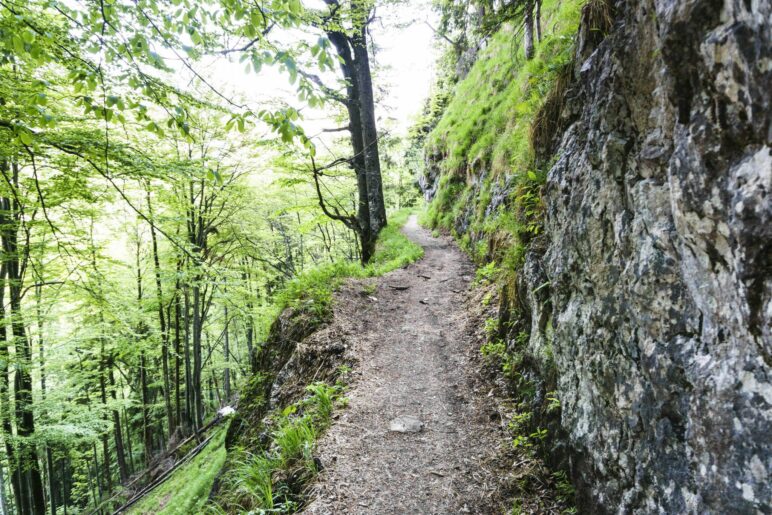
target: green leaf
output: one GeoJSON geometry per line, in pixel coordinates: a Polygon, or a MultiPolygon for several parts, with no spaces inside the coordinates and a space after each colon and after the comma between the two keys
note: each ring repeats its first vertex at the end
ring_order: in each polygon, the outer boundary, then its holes
{"type": "Polygon", "coordinates": [[[33,142],[33,137],[31,133],[26,131],[20,131],[19,134],[19,138],[21,142],[25,145],[30,146],[33,142]]]}
{"type": "Polygon", "coordinates": [[[22,39],[17,35],[14,35],[12,39],[13,49],[14,47],[15,53],[16,52],[20,54],[25,53],[24,43],[22,39]]]}

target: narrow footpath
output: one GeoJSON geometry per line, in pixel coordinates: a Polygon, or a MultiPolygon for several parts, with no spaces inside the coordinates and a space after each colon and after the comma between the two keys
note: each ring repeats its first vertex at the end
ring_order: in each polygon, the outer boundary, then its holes
{"type": "Polygon", "coordinates": [[[376,291],[361,294],[370,302],[360,313],[361,321],[352,349],[359,363],[348,397],[350,402],[319,442],[320,459],[324,468],[312,493],[313,500],[303,512],[310,514],[345,514],[349,513],[408,514],[496,513],[499,478],[496,469],[498,450],[506,441],[500,422],[486,401],[489,392],[475,378],[474,354],[478,352],[479,342],[473,341],[467,327],[465,304],[475,270],[467,257],[448,239],[435,237],[419,226],[414,215],[403,229],[406,235],[425,249],[425,256],[420,262],[378,278],[376,291]]]}

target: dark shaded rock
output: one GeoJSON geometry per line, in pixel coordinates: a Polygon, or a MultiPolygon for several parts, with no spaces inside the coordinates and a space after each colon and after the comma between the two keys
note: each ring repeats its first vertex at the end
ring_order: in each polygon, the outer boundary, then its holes
{"type": "MultiPolygon", "coordinates": [[[[572,100],[581,115],[565,132],[546,190],[548,250],[543,260],[551,291],[549,307],[554,333],[551,342],[558,371],[563,426],[575,451],[573,465],[578,478],[586,485],[584,504],[621,512],[749,512],[772,509],[772,378],[770,374],[770,312],[772,240],[772,162],[769,145],[770,89],[770,57],[769,3],[686,1],[625,2],[618,4],[614,30],[584,62],[577,62],[578,96],[572,100]]],[[[544,333],[539,327],[543,303],[534,303],[531,345],[538,345],[544,333]]]]}

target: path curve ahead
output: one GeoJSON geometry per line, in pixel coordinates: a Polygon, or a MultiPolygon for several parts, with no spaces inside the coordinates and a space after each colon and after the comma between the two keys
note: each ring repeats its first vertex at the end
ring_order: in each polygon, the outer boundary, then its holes
{"type": "Polygon", "coordinates": [[[386,275],[377,281],[377,290],[363,303],[367,304],[360,314],[363,319],[352,349],[359,361],[356,377],[348,394],[350,402],[319,443],[319,453],[324,469],[313,491],[314,499],[303,513],[309,514],[415,514],[488,513],[492,509],[486,504],[495,489],[496,473],[487,467],[502,440],[502,433],[481,400],[489,392],[474,387],[475,366],[470,359],[476,345],[466,331],[465,301],[474,272],[471,262],[448,239],[432,237],[412,216],[403,230],[409,238],[425,248],[425,257],[417,263],[386,275]],[[417,417],[425,426],[417,433],[390,432],[390,422],[401,416],[417,417]]]}

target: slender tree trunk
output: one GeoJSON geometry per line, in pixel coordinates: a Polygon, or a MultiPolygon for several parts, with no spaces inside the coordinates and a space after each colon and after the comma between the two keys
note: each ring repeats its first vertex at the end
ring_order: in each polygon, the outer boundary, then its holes
{"type": "Polygon", "coordinates": [[[179,293],[180,293],[179,284],[177,284],[174,301],[174,306],[175,328],[174,332],[175,344],[175,373],[174,377],[175,391],[175,418],[178,424],[184,425],[182,418],[180,387],[181,365],[181,336],[180,331],[181,315],[181,311],[179,293]]]}
{"type": "MultiPolygon", "coordinates": [[[[127,410],[124,407],[123,412],[124,427],[126,428],[126,446],[128,454],[128,463],[131,472],[136,471],[136,466],[134,462],[134,457],[132,440],[131,435],[131,425],[127,410]]],[[[124,398],[125,401],[125,395],[124,398]]]]}
{"type": "MultiPolygon", "coordinates": [[[[103,464],[106,489],[108,496],[112,491],[112,478],[110,462],[109,441],[109,435],[106,431],[102,436],[103,458],[103,464]]],[[[105,375],[106,377],[106,361],[104,340],[102,337],[99,367],[99,379],[100,395],[103,406],[107,408],[107,393],[105,375]]]]}
{"type": "MultiPolygon", "coordinates": [[[[257,372],[254,357],[253,345],[254,331],[253,304],[249,299],[246,304],[247,310],[245,325],[245,335],[250,370],[253,374],[257,372]]],[[[249,261],[245,257],[244,262],[245,270],[242,274],[242,278],[250,294],[252,293],[252,287],[250,274],[246,271],[249,265],[249,261]]]]}
{"type": "Polygon", "coordinates": [[[64,459],[60,461],[60,476],[62,479],[62,503],[64,511],[64,515],[68,514],[67,513],[67,508],[69,503],[68,486],[68,477],[70,477],[66,474],[66,470],[68,467],[68,459],[64,459]]]}
{"type": "MultiPolygon", "coordinates": [[[[99,472],[99,463],[97,449],[95,442],[92,446],[93,458],[93,473],[94,481],[96,484],[98,492],[98,496],[97,499],[102,499],[104,494],[99,472]]],[[[96,504],[100,503],[98,500],[96,504]]]]}
{"type": "Polygon", "coordinates": [[[375,237],[387,223],[380,164],[371,69],[367,41],[367,18],[369,14],[358,1],[352,1],[352,11],[354,15],[355,31],[351,44],[354,56],[355,72],[358,77],[359,87],[359,102],[363,139],[365,161],[367,173],[367,185],[370,213],[371,229],[375,237]]]}
{"type": "Polygon", "coordinates": [[[6,500],[5,491],[5,478],[2,465],[0,463],[0,514],[5,515],[10,513],[6,500]]]}
{"type": "Polygon", "coordinates": [[[192,379],[191,372],[190,349],[190,296],[188,288],[185,286],[184,301],[184,318],[185,332],[184,350],[185,372],[185,390],[186,412],[186,418],[189,429],[193,424],[193,408],[194,404],[193,397],[192,379]]]}
{"type": "Polygon", "coordinates": [[[533,0],[528,0],[525,5],[524,22],[524,50],[526,59],[529,60],[533,58],[534,54],[534,50],[533,29],[534,25],[533,20],[533,13],[534,9],[533,0]]]}
{"type": "Polygon", "coordinates": [[[201,301],[201,294],[198,282],[201,279],[197,277],[193,289],[193,376],[192,380],[194,407],[195,418],[194,416],[195,429],[198,430],[203,426],[203,409],[202,387],[201,383],[202,377],[202,361],[201,344],[202,332],[201,301]]]}
{"type": "MultiPolygon", "coordinates": [[[[42,308],[42,287],[39,283],[35,288],[35,294],[37,325],[39,337],[38,338],[38,346],[40,374],[41,400],[45,400],[47,391],[46,384],[46,364],[44,330],[44,326],[42,308]]],[[[57,489],[55,485],[55,472],[52,451],[49,444],[45,443],[45,449],[46,467],[49,497],[49,507],[52,515],[56,515],[56,509],[57,505],[56,498],[57,489]]],[[[37,282],[42,283],[42,277],[36,277],[37,282]]]]}
{"type": "Polygon", "coordinates": [[[231,396],[231,379],[229,337],[229,326],[228,309],[226,305],[224,308],[225,326],[224,333],[224,350],[223,348],[225,365],[223,373],[224,403],[229,403],[231,396]]]}
{"type": "Polygon", "coordinates": [[[147,373],[147,364],[144,352],[140,354],[140,382],[142,406],[142,429],[145,464],[147,466],[151,464],[153,447],[152,438],[152,431],[149,411],[148,408],[150,402],[149,395],[147,373]]]}
{"type": "MultiPolygon", "coordinates": [[[[113,421],[114,437],[116,457],[118,464],[120,480],[122,484],[126,484],[129,477],[129,472],[126,461],[121,423],[120,414],[114,407],[111,411],[113,421]]],[[[111,396],[114,402],[117,401],[117,396],[116,387],[112,364],[109,365],[107,373],[111,392],[111,396]]]]}
{"type": "MultiPolygon", "coordinates": [[[[18,200],[18,196],[14,194],[14,200],[10,202],[11,214],[8,220],[10,224],[2,233],[2,243],[6,261],[10,303],[11,331],[15,347],[17,366],[14,378],[14,394],[16,406],[17,435],[23,438],[19,446],[19,466],[25,469],[22,482],[22,497],[29,497],[30,503],[28,507],[31,513],[42,515],[46,512],[45,490],[43,485],[37,448],[34,443],[30,443],[26,437],[31,437],[35,431],[32,390],[33,384],[31,373],[32,361],[31,342],[26,331],[21,304],[21,299],[23,284],[23,273],[26,266],[26,253],[24,259],[19,251],[19,232],[22,222],[22,207],[18,200]]],[[[7,169],[2,170],[6,176],[6,181],[14,190],[18,190],[19,170],[16,164],[12,163],[10,181],[7,175],[7,169]]]]}
{"type": "Polygon", "coordinates": [[[542,0],[535,0],[535,22],[537,38],[537,42],[541,42],[542,38],[541,11],[542,0]]]}
{"type": "Polygon", "coordinates": [[[168,329],[163,307],[163,295],[157,237],[155,229],[151,197],[149,187],[146,192],[148,211],[151,222],[150,227],[151,238],[157,297],[159,322],[162,341],[162,364],[164,404],[166,413],[168,434],[170,438],[174,431],[175,425],[171,402],[169,372],[169,338],[168,329]]]}
{"type": "MultiPolygon", "coordinates": [[[[7,266],[4,261],[0,266],[0,410],[6,453],[8,461],[12,491],[17,513],[23,513],[27,508],[27,501],[22,484],[22,469],[18,460],[18,454],[11,442],[13,430],[10,392],[9,383],[9,364],[10,360],[9,347],[9,341],[6,323],[5,296],[6,286],[7,266]]],[[[0,228],[7,227],[7,214],[9,210],[10,201],[5,198],[0,198],[0,228]]],[[[5,242],[5,234],[3,234],[3,242],[5,242]]]]}

